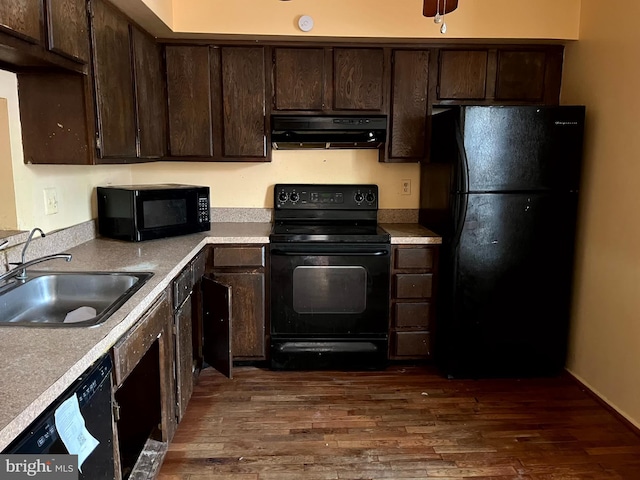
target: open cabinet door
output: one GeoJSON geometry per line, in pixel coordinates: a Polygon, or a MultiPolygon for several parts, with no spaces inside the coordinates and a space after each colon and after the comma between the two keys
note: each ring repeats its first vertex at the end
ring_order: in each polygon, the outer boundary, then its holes
{"type": "Polygon", "coordinates": [[[229,378],[232,378],[231,325],[232,312],[231,301],[231,287],[218,282],[205,275],[202,279],[203,321],[203,331],[204,335],[203,354],[205,362],[229,378]]]}

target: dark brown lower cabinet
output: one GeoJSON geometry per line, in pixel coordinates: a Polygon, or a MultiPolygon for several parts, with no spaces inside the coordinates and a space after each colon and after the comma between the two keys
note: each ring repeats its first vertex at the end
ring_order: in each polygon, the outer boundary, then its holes
{"type": "Polygon", "coordinates": [[[206,248],[192,260],[174,280],[172,286],[173,294],[175,353],[176,403],[176,413],[178,423],[182,420],[193,391],[194,384],[203,365],[202,356],[202,305],[201,280],[205,271],[206,248]]]}
{"type": "Polygon", "coordinates": [[[229,378],[232,378],[233,361],[232,354],[231,325],[232,312],[231,297],[232,291],[231,287],[214,280],[209,276],[204,276],[202,280],[203,324],[203,333],[204,337],[203,350],[204,360],[211,366],[229,378]]]}
{"type": "Polygon", "coordinates": [[[207,254],[210,249],[204,248],[192,261],[193,278],[192,311],[192,337],[193,367],[194,381],[197,381],[199,374],[203,367],[203,340],[204,336],[203,331],[203,302],[202,281],[205,274],[207,254]]]}
{"type": "MultiPolygon", "coordinates": [[[[230,287],[230,300],[232,335],[232,344],[231,349],[234,361],[257,361],[266,360],[266,247],[262,245],[215,245],[210,260],[210,265],[207,269],[209,277],[219,283],[230,287]]],[[[205,322],[210,320],[205,317],[205,322]]]]}
{"type": "Polygon", "coordinates": [[[177,421],[180,422],[184,416],[193,391],[194,380],[193,369],[192,316],[192,297],[190,294],[185,301],[178,307],[174,314],[175,322],[174,326],[176,363],[175,365],[176,373],[176,409],[177,421]]]}
{"type": "Polygon", "coordinates": [[[392,275],[390,349],[389,355],[392,360],[431,358],[432,353],[434,326],[434,311],[435,287],[437,276],[437,261],[438,247],[429,245],[395,245],[392,251],[392,275]]]}
{"type": "Polygon", "coordinates": [[[175,355],[176,405],[176,414],[178,423],[182,420],[193,391],[193,345],[192,336],[193,332],[192,319],[192,309],[193,275],[192,264],[188,264],[172,283],[174,321],[173,328],[175,355]]]}
{"type": "Polygon", "coordinates": [[[176,429],[174,365],[174,351],[172,330],[173,318],[169,296],[166,291],[149,309],[131,330],[118,341],[112,349],[113,363],[115,413],[117,434],[114,443],[116,451],[116,478],[136,478],[137,473],[144,473],[145,478],[153,478],[154,468],[158,468],[176,429]]]}

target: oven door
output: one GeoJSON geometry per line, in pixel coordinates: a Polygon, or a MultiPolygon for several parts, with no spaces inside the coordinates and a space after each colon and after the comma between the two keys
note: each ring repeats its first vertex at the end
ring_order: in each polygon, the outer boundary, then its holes
{"type": "Polygon", "coordinates": [[[306,339],[318,338],[331,339],[386,337],[388,332],[390,244],[271,243],[271,333],[274,338],[280,337],[306,339]]]}

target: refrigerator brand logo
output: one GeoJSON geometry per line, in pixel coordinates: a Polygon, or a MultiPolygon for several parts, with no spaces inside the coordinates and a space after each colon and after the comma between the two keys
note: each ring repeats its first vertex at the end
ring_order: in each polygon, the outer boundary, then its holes
{"type": "Polygon", "coordinates": [[[78,476],[77,463],[77,455],[26,455],[15,454],[11,455],[1,455],[3,462],[0,462],[0,480],[23,479],[32,479],[45,478],[51,480],[77,480],[78,476]]]}
{"type": "Polygon", "coordinates": [[[559,126],[570,125],[578,125],[578,122],[576,121],[555,121],[555,125],[561,125],[559,126]]]}

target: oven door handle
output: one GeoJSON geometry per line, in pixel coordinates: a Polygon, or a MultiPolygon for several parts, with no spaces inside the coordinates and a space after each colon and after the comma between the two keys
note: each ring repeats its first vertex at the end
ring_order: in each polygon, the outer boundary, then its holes
{"type": "Polygon", "coordinates": [[[279,249],[274,249],[269,252],[273,255],[286,256],[316,256],[320,255],[329,256],[382,256],[389,255],[389,252],[385,250],[377,250],[353,252],[344,252],[336,251],[336,252],[324,250],[312,251],[290,251],[279,249]]]}

